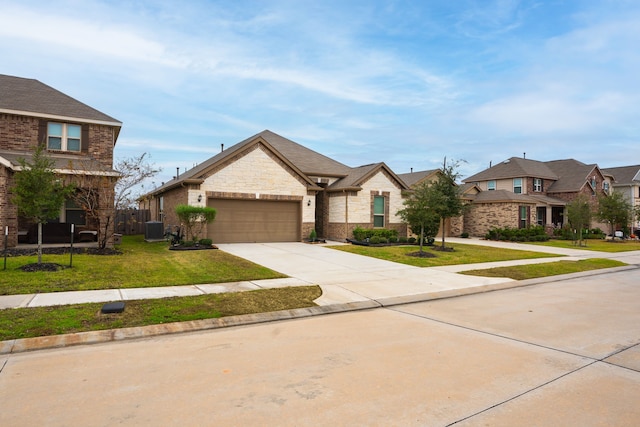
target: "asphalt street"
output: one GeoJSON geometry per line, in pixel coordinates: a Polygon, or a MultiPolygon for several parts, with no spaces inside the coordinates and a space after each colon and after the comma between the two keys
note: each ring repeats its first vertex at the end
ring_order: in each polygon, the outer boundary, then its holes
{"type": "Polygon", "coordinates": [[[315,426],[319,425],[416,426],[533,426],[637,426],[640,421],[640,291],[637,268],[447,299],[298,319],[133,340],[0,355],[0,426],[212,425],[227,426],[315,426]]]}

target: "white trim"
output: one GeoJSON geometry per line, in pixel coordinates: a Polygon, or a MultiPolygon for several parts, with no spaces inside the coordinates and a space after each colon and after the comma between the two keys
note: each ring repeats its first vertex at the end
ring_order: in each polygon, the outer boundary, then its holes
{"type": "Polygon", "coordinates": [[[107,121],[67,116],[56,115],[44,113],[25,111],[5,109],[0,108],[0,113],[43,118],[56,120],[69,121],[69,120],[82,123],[86,123],[106,125],[120,127],[122,127],[122,122],[114,121],[107,121]]]}
{"type": "Polygon", "coordinates": [[[0,156],[0,165],[1,165],[8,169],[14,170],[14,166],[11,162],[4,158],[5,157],[0,156]]]}

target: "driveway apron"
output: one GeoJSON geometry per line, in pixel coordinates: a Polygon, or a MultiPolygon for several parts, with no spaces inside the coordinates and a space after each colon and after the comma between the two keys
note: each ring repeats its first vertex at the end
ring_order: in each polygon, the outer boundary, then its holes
{"type": "Polygon", "coordinates": [[[319,305],[370,300],[382,301],[390,299],[408,298],[408,301],[415,300],[421,295],[465,288],[473,288],[513,281],[509,279],[467,276],[434,268],[421,268],[359,255],[310,244],[291,242],[282,243],[219,244],[219,249],[311,284],[320,285],[323,291],[323,297],[316,301],[319,305]]]}

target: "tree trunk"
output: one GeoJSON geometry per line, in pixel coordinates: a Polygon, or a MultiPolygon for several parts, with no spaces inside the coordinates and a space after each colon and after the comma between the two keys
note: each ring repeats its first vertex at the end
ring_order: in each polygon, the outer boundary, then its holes
{"type": "Polygon", "coordinates": [[[445,226],[446,218],[443,217],[441,220],[441,234],[442,232],[441,241],[442,242],[441,245],[443,251],[445,248],[445,226]]]}
{"type": "Polygon", "coordinates": [[[424,225],[421,225],[420,242],[420,252],[422,255],[423,251],[424,233],[424,225]]]}
{"type": "Polygon", "coordinates": [[[37,248],[38,264],[42,264],[42,223],[38,222],[38,237],[37,248]]]}

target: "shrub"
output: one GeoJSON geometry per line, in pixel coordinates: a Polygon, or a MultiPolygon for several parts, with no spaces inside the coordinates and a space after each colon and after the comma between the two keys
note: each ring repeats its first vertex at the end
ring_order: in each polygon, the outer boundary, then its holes
{"type": "Polygon", "coordinates": [[[359,226],[353,229],[353,236],[356,241],[364,241],[368,238],[370,239],[373,237],[384,238],[388,240],[392,237],[398,237],[398,233],[397,230],[381,229],[365,229],[359,226]]]}
{"type": "Polygon", "coordinates": [[[364,241],[367,237],[367,235],[366,230],[358,226],[353,230],[354,239],[357,241],[364,241]]]}
{"type": "Polygon", "coordinates": [[[496,240],[517,242],[536,241],[541,241],[548,240],[548,237],[545,232],[544,227],[540,226],[531,226],[531,227],[519,229],[506,227],[504,228],[499,228],[495,227],[489,230],[485,235],[485,239],[490,240],[496,240]]]}
{"type": "Polygon", "coordinates": [[[462,233],[461,234],[461,238],[467,238],[469,237],[469,233],[465,232],[464,232],[462,233]]]}
{"type": "Polygon", "coordinates": [[[315,229],[314,229],[310,231],[309,240],[311,241],[315,241],[317,238],[317,234],[315,229]]]}
{"type": "Polygon", "coordinates": [[[381,243],[381,238],[377,236],[374,236],[370,238],[369,241],[370,244],[377,244],[381,243]]]}
{"type": "Polygon", "coordinates": [[[385,237],[379,237],[379,243],[388,243],[389,241],[389,239],[385,237]]]}
{"type": "Polygon", "coordinates": [[[407,243],[408,239],[407,237],[403,236],[402,236],[398,238],[398,242],[401,243],[407,243]]]}
{"type": "Polygon", "coordinates": [[[411,244],[415,243],[417,239],[415,237],[412,237],[408,238],[408,243],[412,243],[411,244]]]}
{"type": "Polygon", "coordinates": [[[398,237],[391,236],[393,237],[389,237],[388,241],[390,242],[388,243],[397,243],[398,241],[398,237]]]}
{"type": "Polygon", "coordinates": [[[211,246],[213,242],[212,243],[212,239],[204,238],[202,239],[200,239],[199,244],[205,246],[211,246]]]}

